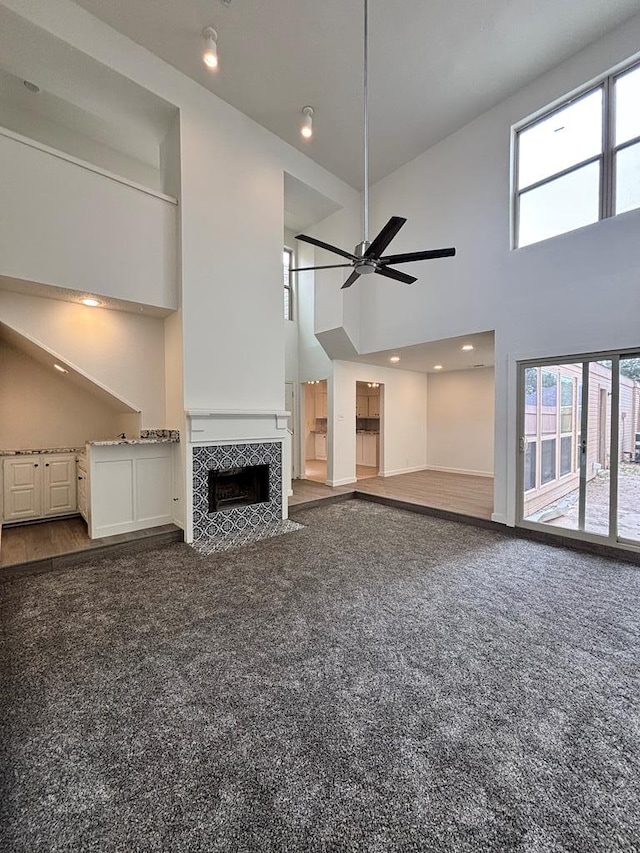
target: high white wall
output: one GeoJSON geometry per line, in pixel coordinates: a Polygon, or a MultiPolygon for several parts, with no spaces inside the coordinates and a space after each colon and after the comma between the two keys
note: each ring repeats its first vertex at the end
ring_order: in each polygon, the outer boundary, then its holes
{"type": "Polygon", "coordinates": [[[141,428],[165,428],[164,323],[163,319],[101,308],[90,308],[79,304],[0,290],[0,321],[29,338],[35,340],[142,412],[141,428]]]}
{"type": "Polygon", "coordinates": [[[332,450],[328,463],[328,480],[332,486],[355,481],[356,440],[355,435],[356,381],[375,381],[384,386],[381,393],[382,407],[380,425],[380,470],[383,477],[426,468],[427,426],[427,378],[425,374],[352,362],[335,361],[333,374],[328,381],[328,441],[332,450]]]}
{"type": "Polygon", "coordinates": [[[85,292],[92,291],[98,294],[171,309],[176,307],[176,206],[167,201],[6,136],[0,134],[0,183],[2,187],[2,205],[0,209],[0,275],[85,292]]]}
{"type": "Polygon", "coordinates": [[[281,252],[284,227],[284,170],[342,206],[357,207],[357,192],[202,87],[67,0],[2,0],[3,4],[181,109],[182,186],[181,190],[182,304],[185,408],[254,409],[281,409],[284,396],[284,338],[281,305],[281,252]]]}
{"type": "Polygon", "coordinates": [[[515,428],[517,358],[563,355],[638,346],[640,243],[640,210],[631,212],[516,251],[510,250],[510,153],[512,125],[633,55],[640,43],[640,15],[536,81],[376,185],[372,193],[373,233],[393,214],[407,216],[409,221],[394,242],[394,252],[456,245],[457,258],[406,266],[420,280],[409,289],[373,276],[361,290],[360,352],[369,352],[492,329],[496,332],[495,403],[495,520],[515,522],[515,474],[518,456],[515,428]]]}
{"type": "Polygon", "coordinates": [[[158,168],[129,156],[109,146],[98,142],[62,124],[50,120],[39,114],[21,108],[15,103],[0,99],[0,125],[18,134],[38,141],[45,145],[59,150],[152,189],[159,191],[170,192],[163,189],[162,174],[158,168]]]}
{"type": "Polygon", "coordinates": [[[427,468],[478,475],[493,476],[494,448],[494,368],[473,369],[428,375],[427,437],[427,468]]]}
{"type": "Polygon", "coordinates": [[[125,429],[119,412],[72,383],[69,379],[42,365],[24,353],[0,340],[0,448],[5,450],[29,448],[58,447],[83,447],[86,441],[112,439],[125,429]]]}

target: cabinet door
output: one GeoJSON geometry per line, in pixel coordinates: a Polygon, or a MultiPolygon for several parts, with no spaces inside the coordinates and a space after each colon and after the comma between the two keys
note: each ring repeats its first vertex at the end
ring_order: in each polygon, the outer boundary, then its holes
{"type": "Polygon", "coordinates": [[[43,500],[42,515],[46,516],[63,514],[77,511],[76,484],[76,457],[72,453],[64,455],[54,455],[42,457],[43,473],[43,500]]]}
{"type": "Polygon", "coordinates": [[[323,418],[327,418],[327,397],[326,393],[320,393],[316,395],[316,417],[323,418]]]}
{"type": "Polygon", "coordinates": [[[4,522],[23,520],[40,517],[41,513],[42,474],[40,456],[30,456],[13,459],[5,458],[4,463],[4,522]]]}
{"type": "Polygon", "coordinates": [[[322,434],[316,434],[315,441],[315,459],[326,459],[326,435],[322,434]]]}
{"type": "Polygon", "coordinates": [[[356,433],[356,465],[363,465],[363,451],[364,435],[361,433],[356,433]]]}
{"type": "Polygon", "coordinates": [[[369,417],[368,398],[363,395],[356,395],[356,417],[369,417]]]}
{"type": "Polygon", "coordinates": [[[380,413],[380,405],[378,396],[372,396],[368,398],[368,417],[379,417],[380,413]]]}
{"type": "Polygon", "coordinates": [[[377,463],[377,436],[373,435],[363,435],[363,459],[362,464],[369,467],[376,467],[377,463]]]}
{"type": "Polygon", "coordinates": [[[77,471],[77,506],[78,510],[82,515],[86,521],[88,521],[87,510],[87,475],[86,470],[82,467],[78,466],[77,471]]]}

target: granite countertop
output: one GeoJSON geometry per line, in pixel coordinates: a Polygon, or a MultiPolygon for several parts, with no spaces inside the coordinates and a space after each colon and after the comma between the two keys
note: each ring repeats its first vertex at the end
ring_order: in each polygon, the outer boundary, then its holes
{"type": "Polygon", "coordinates": [[[141,430],[139,438],[119,438],[108,440],[87,441],[85,446],[79,447],[66,447],[0,450],[0,456],[32,455],[37,454],[56,454],[75,453],[86,456],[86,446],[110,446],[142,444],[171,443],[177,443],[181,440],[179,430],[158,430],[141,430]]]}
{"type": "Polygon", "coordinates": [[[0,450],[0,456],[7,456],[45,454],[55,454],[76,453],[80,453],[84,452],[84,447],[80,448],[66,447],[58,447],[54,448],[21,449],[5,450],[0,450]]]}
{"type": "Polygon", "coordinates": [[[141,438],[135,439],[121,439],[105,440],[91,441],[87,442],[87,446],[109,446],[149,444],[168,443],[178,443],[180,438],[141,438]]]}

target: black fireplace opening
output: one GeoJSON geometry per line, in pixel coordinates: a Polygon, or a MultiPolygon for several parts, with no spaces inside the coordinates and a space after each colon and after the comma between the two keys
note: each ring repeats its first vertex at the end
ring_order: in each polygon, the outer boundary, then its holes
{"type": "Polygon", "coordinates": [[[251,466],[235,467],[217,470],[211,469],[208,473],[208,512],[211,513],[235,507],[246,506],[269,501],[269,463],[251,466]]]}

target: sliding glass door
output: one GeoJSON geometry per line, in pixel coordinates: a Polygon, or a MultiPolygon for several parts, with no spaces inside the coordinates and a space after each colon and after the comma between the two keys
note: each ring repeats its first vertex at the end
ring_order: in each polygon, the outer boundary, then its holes
{"type": "Polygon", "coordinates": [[[607,353],[578,360],[549,361],[520,364],[519,399],[520,458],[518,482],[519,498],[519,523],[600,541],[640,544],[640,355],[607,353]]]}
{"type": "Polygon", "coordinates": [[[640,545],[640,354],[630,356],[621,356],[619,360],[619,407],[620,411],[618,441],[619,445],[619,457],[617,487],[617,501],[618,535],[621,540],[640,545]]]}

